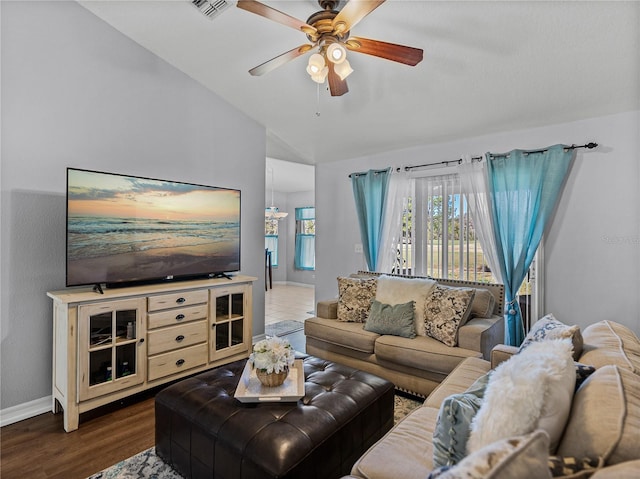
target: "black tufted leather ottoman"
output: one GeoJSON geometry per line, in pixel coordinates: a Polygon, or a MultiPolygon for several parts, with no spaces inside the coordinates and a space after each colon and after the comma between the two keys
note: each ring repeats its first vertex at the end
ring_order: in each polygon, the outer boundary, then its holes
{"type": "Polygon", "coordinates": [[[233,397],[246,360],[238,361],[181,381],[161,391],[155,398],[156,453],[185,478],[246,479],[284,478],[325,479],[338,478],[349,473],[354,462],[393,426],[394,385],[386,380],[362,371],[313,357],[305,357],[304,364],[306,395],[296,403],[272,403],[242,404],[233,397]]]}

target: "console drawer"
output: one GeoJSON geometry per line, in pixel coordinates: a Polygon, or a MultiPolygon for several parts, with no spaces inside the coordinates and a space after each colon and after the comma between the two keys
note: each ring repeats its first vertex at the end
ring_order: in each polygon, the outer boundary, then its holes
{"type": "Polygon", "coordinates": [[[147,334],[148,345],[147,346],[148,355],[152,355],[162,353],[173,350],[200,343],[207,343],[208,338],[207,333],[207,322],[203,320],[191,323],[150,331],[147,334]]]}
{"type": "Polygon", "coordinates": [[[207,360],[207,343],[189,347],[155,356],[148,359],[148,380],[152,381],[156,379],[174,374],[206,364],[207,360]]]}
{"type": "Polygon", "coordinates": [[[208,290],[196,290],[190,291],[153,296],[148,297],[148,311],[154,311],[185,306],[193,305],[201,303],[207,303],[208,299],[208,290]]]}
{"type": "Polygon", "coordinates": [[[206,303],[194,306],[168,310],[154,312],[148,314],[148,323],[147,327],[149,330],[161,327],[181,324],[200,319],[207,319],[208,306],[206,303]]]}

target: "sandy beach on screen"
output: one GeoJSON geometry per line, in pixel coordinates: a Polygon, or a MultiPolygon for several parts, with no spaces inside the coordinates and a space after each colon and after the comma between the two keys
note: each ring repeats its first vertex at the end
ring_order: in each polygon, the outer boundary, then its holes
{"type": "Polygon", "coordinates": [[[187,246],[172,248],[161,248],[95,258],[89,258],[70,261],[68,265],[67,275],[69,284],[113,283],[123,281],[133,281],[154,278],[163,278],[171,275],[175,276],[188,275],[196,273],[214,273],[239,270],[239,265],[237,256],[238,246],[238,241],[228,241],[192,246],[187,246]]]}

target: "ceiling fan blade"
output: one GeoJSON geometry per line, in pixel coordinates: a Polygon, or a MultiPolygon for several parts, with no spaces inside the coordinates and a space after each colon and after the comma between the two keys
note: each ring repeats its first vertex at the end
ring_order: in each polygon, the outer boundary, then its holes
{"type": "Polygon", "coordinates": [[[331,62],[327,62],[329,67],[328,78],[329,88],[332,96],[341,96],[348,92],[348,88],[346,80],[342,80],[335,71],[334,64],[331,62]]]}
{"type": "Polygon", "coordinates": [[[309,44],[304,44],[269,60],[249,70],[249,73],[254,76],[259,76],[269,72],[302,55],[310,50],[313,46],[309,44]]]}
{"type": "Polygon", "coordinates": [[[300,20],[280,11],[254,0],[238,0],[237,7],[279,23],[305,33],[312,34],[318,33],[317,32],[316,28],[300,20]]]}
{"type": "Polygon", "coordinates": [[[359,37],[351,37],[346,42],[346,48],[352,51],[379,57],[413,66],[417,65],[423,58],[423,50],[421,49],[359,37]]]}
{"type": "Polygon", "coordinates": [[[350,30],[361,20],[386,0],[349,0],[334,19],[333,24],[334,29],[340,32],[345,32],[350,30]]]}

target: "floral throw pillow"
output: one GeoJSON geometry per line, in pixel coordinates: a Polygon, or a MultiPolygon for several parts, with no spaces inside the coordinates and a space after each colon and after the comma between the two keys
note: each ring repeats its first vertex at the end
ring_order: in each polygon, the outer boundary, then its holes
{"type": "Polygon", "coordinates": [[[448,346],[456,347],[458,339],[458,330],[467,320],[471,312],[469,307],[474,297],[475,290],[471,288],[455,288],[437,284],[432,290],[425,303],[425,330],[427,335],[443,343],[448,346]]]}
{"type": "Polygon", "coordinates": [[[595,470],[598,466],[598,459],[585,457],[581,458],[557,456],[549,456],[548,461],[548,466],[553,477],[560,477],[569,476],[585,470],[595,470]]]}
{"type": "Polygon", "coordinates": [[[567,325],[558,320],[551,314],[547,314],[534,323],[520,347],[518,352],[522,351],[535,342],[557,339],[571,338],[573,347],[573,356],[574,360],[578,360],[581,355],[583,347],[583,339],[578,325],[571,326],[567,325]]]}
{"type": "Polygon", "coordinates": [[[376,278],[368,279],[338,277],[338,285],[339,295],[337,313],[337,320],[345,322],[358,322],[365,323],[368,317],[372,302],[376,294],[376,286],[377,282],[376,278]]]}

